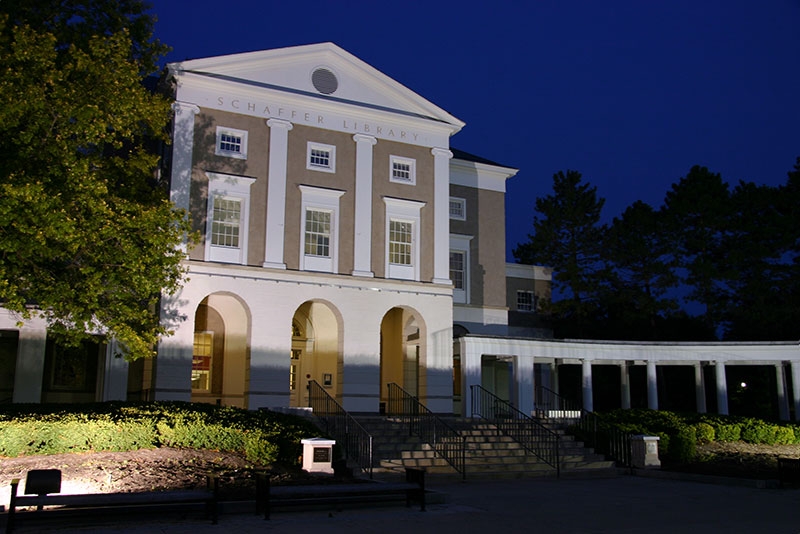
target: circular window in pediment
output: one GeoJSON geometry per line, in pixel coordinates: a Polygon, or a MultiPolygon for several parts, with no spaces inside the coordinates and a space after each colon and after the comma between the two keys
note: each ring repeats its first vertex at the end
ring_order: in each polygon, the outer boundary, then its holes
{"type": "Polygon", "coordinates": [[[323,94],[333,94],[338,88],[338,80],[335,74],[330,70],[326,68],[318,68],[312,72],[312,83],[316,90],[323,94]]]}

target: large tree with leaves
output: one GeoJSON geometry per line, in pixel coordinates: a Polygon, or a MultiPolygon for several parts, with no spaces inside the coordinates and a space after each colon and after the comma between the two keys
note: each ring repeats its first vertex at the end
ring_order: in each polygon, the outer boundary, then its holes
{"type": "Polygon", "coordinates": [[[0,304],[25,319],[38,314],[46,319],[52,332],[70,342],[78,342],[91,333],[104,332],[117,340],[130,358],[152,355],[154,344],[165,332],[157,313],[159,295],[179,289],[183,276],[179,246],[188,230],[184,214],[174,209],[157,175],[158,157],[155,147],[167,140],[166,129],[169,119],[169,101],[145,88],[142,78],[153,71],[165,47],[152,38],[153,17],[147,13],[148,6],[139,0],[29,0],[25,2],[0,2],[0,246],[0,304]]]}
{"type": "Polygon", "coordinates": [[[519,263],[547,265],[553,269],[554,292],[561,295],[562,299],[553,302],[551,310],[556,320],[563,324],[571,324],[570,334],[583,335],[589,317],[595,314],[601,273],[600,250],[603,232],[600,217],[605,200],[597,197],[596,187],[584,182],[579,172],[568,170],[565,174],[562,170],[553,176],[553,194],[538,198],[535,203],[534,232],[528,236],[530,241],[517,246],[513,253],[519,263]]]}

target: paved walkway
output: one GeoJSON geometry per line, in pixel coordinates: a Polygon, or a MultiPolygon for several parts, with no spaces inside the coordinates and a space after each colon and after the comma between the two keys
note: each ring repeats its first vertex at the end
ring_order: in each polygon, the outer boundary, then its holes
{"type": "MultiPolygon", "coordinates": [[[[428,481],[428,488],[448,494],[448,503],[430,505],[425,513],[417,507],[394,506],[383,508],[349,509],[339,512],[277,512],[269,522],[256,515],[222,515],[217,526],[198,519],[126,520],[123,524],[66,529],[62,526],[57,531],[69,533],[158,533],[195,534],[233,532],[240,534],[260,532],[293,533],[300,532],[406,534],[495,532],[502,528],[503,532],[566,533],[666,533],[693,532],[698,534],[723,533],[800,533],[800,490],[762,489],[627,476],[612,478],[570,479],[529,479],[496,481],[438,482],[434,479],[428,481]]],[[[18,532],[41,532],[42,528],[33,523],[28,527],[22,525],[18,532]]]]}

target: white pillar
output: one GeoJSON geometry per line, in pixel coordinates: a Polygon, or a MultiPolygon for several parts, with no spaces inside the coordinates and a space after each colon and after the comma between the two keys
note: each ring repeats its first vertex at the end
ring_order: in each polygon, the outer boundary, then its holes
{"type": "Polygon", "coordinates": [[[12,398],[13,403],[38,403],[43,402],[41,398],[44,369],[46,342],[47,332],[45,328],[21,328],[19,332],[15,373],[14,378],[14,388],[12,398]]]}
{"type": "Polygon", "coordinates": [[[647,388],[648,408],[654,410],[658,410],[658,399],[657,376],[657,372],[656,363],[653,361],[647,361],[647,388]]]}
{"type": "MultiPolygon", "coordinates": [[[[184,102],[175,102],[171,105],[175,115],[173,127],[173,143],[170,194],[170,199],[176,208],[184,210],[188,217],[190,205],[190,194],[192,171],[192,161],[194,134],[194,127],[195,115],[200,112],[200,108],[196,105],[184,102]]],[[[186,242],[181,245],[181,251],[187,252],[186,242]]]]}
{"type": "Polygon", "coordinates": [[[583,408],[585,411],[589,412],[593,411],[593,396],[591,360],[582,360],[582,386],[583,408]]]}
{"type": "Polygon", "coordinates": [[[269,119],[266,124],[270,129],[267,202],[266,227],[265,260],[262,267],[285,269],[284,256],[285,214],[288,148],[288,133],[294,127],[290,122],[276,119],[269,119]]]}
{"type": "Polygon", "coordinates": [[[728,415],[729,412],[728,405],[727,386],[725,370],[725,363],[722,361],[716,361],[715,364],[716,386],[717,392],[717,413],[724,415],[728,415]]]}
{"type": "Polygon", "coordinates": [[[694,365],[695,375],[695,381],[696,407],[698,413],[707,413],[706,398],[705,385],[703,368],[702,364],[699,362],[694,365]]]}
{"type": "MultiPolygon", "coordinates": [[[[450,150],[441,148],[433,148],[431,152],[434,157],[434,262],[434,270],[433,283],[451,285],[449,269],[449,236],[450,230],[449,207],[450,190],[449,167],[449,160],[454,156],[450,150]]],[[[494,236],[495,238],[504,242],[506,236],[494,236]]]]}
{"type": "MultiPolygon", "coordinates": [[[[517,367],[515,375],[517,402],[517,408],[525,414],[529,416],[533,415],[535,407],[534,397],[533,393],[535,385],[534,368],[533,356],[525,357],[519,355],[514,358],[517,367]]],[[[521,350],[518,354],[523,354],[521,350]]]]}
{"type": "Polygon", "coordinates": [[[794,408],[794,421],[800,421],[800,362],[793,362],[791,364],[792,387],[794,408]]]}
{"type": "Polygon", "coordinates": [[[620,368],[621,398],[621,409],[631,409],[630,383],[629,366],[627,361],[621,364],[620,368]]]}
{"type": "Polygon", "coordinates": [[[789,420],[789,404],[787,392],[787,386],[783,367],[783,363],[775,364],[779,413],[779,417],[781,421],[785,421],[789,420]]]}
{"type": "Polygon", "coordinates": [[[357,134],[352,137],[356,143],[356,162],[355,209],[354,262],[354,268],[352,272],[354,276],[374,277],[371,265],[372,219],[372,181],[373,147],[377,142],[376,138],[361,134],[357,134]]]}

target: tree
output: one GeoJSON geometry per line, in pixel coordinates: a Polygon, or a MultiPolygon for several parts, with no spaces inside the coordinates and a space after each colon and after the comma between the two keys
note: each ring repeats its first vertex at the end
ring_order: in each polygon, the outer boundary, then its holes
{"type": "Polygon", "coordinates": [[[137,0],[30,0],[26,2],[0,2],[0,242],[0,304],[25,319],[38,315],[47,320],[51,333],[74,345],[99,330],[116,339],[130,359],[153,354],[153,346],[166,331],[156,313],[161,292],[174,293],[180,286],[183,276],[181,244],[189,231],[185,215],[169,203],[165,186],[157,180],[158,155],[152,148],[167,141],[166,129],[169,119],[169,101],[145,89],[142,76],[153,71],[164,45],[151,40],[153,18],[146,14],[147,5],[137,0]]]}
{"type": "Polygon", "coordinates": [[[730,214],[730,193],[728,187],[719,174],[713,173],[704,167],[694,166],[666,195],[662,216],[665,222],[664,228],[672,242],[683,277],[682,281],[690,290],[688,299],[704,306],[704,319],[708,328],[716,328],[722,319],[726,288],[720,284],[729,274],[724,272],[728,267],[726,260],[725,235],[729,228],[730,214]]]}
{"type": "Polygon", "coordinates": [[[604,305],[608,310],[609,319],[615,326],[611,329],[624,335],[623,339],[664,339],[661,330],[664,317],[677,311],[678,305],[675,298],[666,295],[677,286],[677,278],[674,271],[674,256],[669,242],[664,239],[659,214],[649,205],[641,201],[637,201],[624,211],[622,215],[614,219],[604,237],[602,254],[607,266],[607,291],[603,299],[604,305]]]}
{"type": "Polygon", "coordinates": [[[582,183],[582,177],[579,172],[567,170],[566,175],[562,170],[553,176],[553,194],[537,199],[535,205],[538,214],[534,216],[534,233],[529,235],[529,242],[517,245],[513,253],[519,263],[547,265],[553,269],[554,292],[565,298],[552,303],[551,312],[558,318],[568,318],[579,336],[588,324],[587,320],[593,313],[600,281],[600,251],[603,229],[599,222],[605,199],[597,199],[596,188],[587,183],[582,183]]]}

